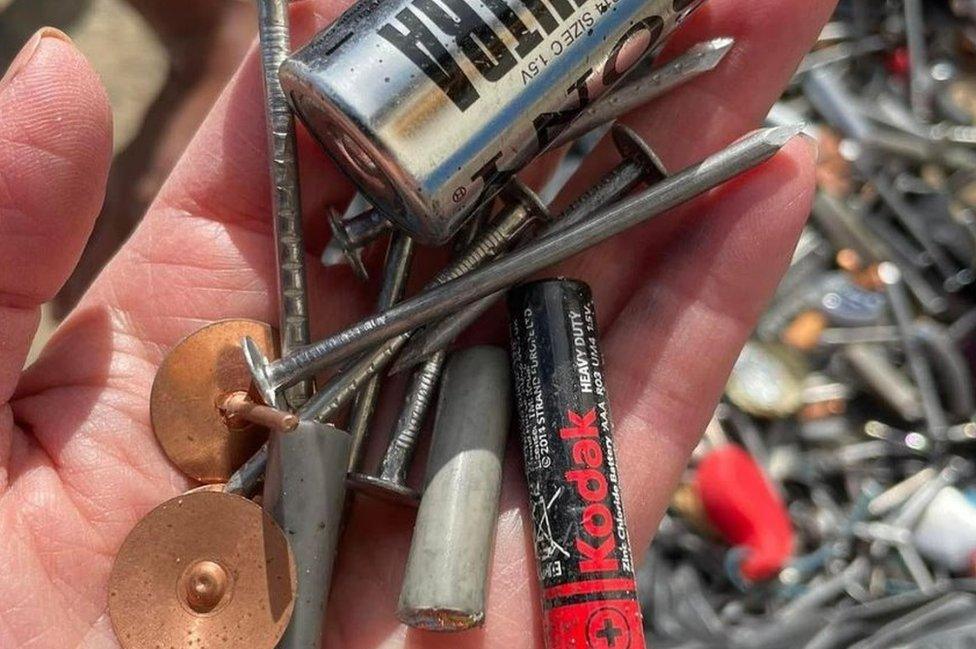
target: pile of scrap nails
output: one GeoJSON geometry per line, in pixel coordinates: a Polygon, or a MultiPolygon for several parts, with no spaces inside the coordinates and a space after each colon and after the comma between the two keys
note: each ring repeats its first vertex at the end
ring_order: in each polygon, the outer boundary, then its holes
{"type": "Polygon", "coordinates": [[[286,0],[258,0],[277,264],[278,323],[231,319],[209,324],[177,344],[157,371],[150,403],[153,430],[171,462],[203,486],[153,509],[128,536],[113,567],[109,599],[113,625],[124,648],[175,644],[295,648],[320,646],[335,554],[350,496],[381,498],[417,512],[396,610],[404,625],[456,632],[481,625],[510,417],[520,434],[549,647],[639,647],[646,641],[656,647],[949,647],[976,643],[976,481],[971,458],[976,445],[971,368],[976,337],[976,3],[843,1],[769,119],[769,124],[686,169],[666,169],[638,134],[613,122],[616,117],[716,67],[734,44],[728,37],[702,42],[655,68],[652,56],[701,1],[599,2],[584,15],[534,2],[531,20],[495,2],[491,20],[461,1],[450,3],[463,22],[433,3],[362,1],[296,53],[290,49],[286,0]],[[533,274],[683,203],[768,160],[801,129],[821,142],[817,199],[787,275],[734,368],[729,384],[641,569],[636,571],[623,521],[593,295],[582,281],[562,278],[523,283],[533,274]],[[297,116],[361,192],[346,213],[329,215],[334,236],[321,261],[383,274],[374,315],[318,341],[310,338],[295,134],[297,116]],[[608,130],[621,161],[573,204],[549,209],[561,185],[608,130]],[[366,466],[364,448],[374,431],[381,383],[390,370],[409,375],[403,402],[379,466],[366,466]],[[456,349],[452,342],[500,299],[509,302],[510,350],[487,346],[456,349]],[[449,245],[454,257],[421,291],[406,292],[416,246],[449,245]],[[566,144],[571,148],[549,185],[536,194],[514,176],[545,149],[566,144]],[[426,420],[432,427],[423,483],[407,479],[426,420]],[[384,268],[368,269],[362,251],[386,243],[384,268]]]}
{"type": "Polygon", "coordinates": [[[772,124],[806,122],[806,130],[821,142],[817,194],[811,219],[778,292],[736,364],[721,403],[672,503],[638,577],[650,645],[658,648],[773,647],[815,648],[960,647],[976,645],[976,429],[972,372],[976,358],[976,304],[973,287],[976,258],[976,2],[894,2],[843,1],[767,121],[772,124]]]}

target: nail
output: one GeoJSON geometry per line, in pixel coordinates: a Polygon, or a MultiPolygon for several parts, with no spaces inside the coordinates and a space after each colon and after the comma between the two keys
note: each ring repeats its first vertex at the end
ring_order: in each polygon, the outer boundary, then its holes
{"type": "MultiPolygon", "coordinates": [[[[552,231],[571,227],[581,222],[597,210],[610,204],[626,195],[640,183],[652,186],[668,176],[666,168],[646,142],[633,130],[617,123],[612,130],[612,138],[622,161],[605,175],[553,220],[552,231]]],[[[471,304],[441,321],[430,325],[402,353],[391,373],[410,367],[439,350],[445,348],[463,331],[503,296],[503,291],[488,296],[471,304]]]]}
{"type": "MultiPolygon", "coordinates": [[[[305,259],[296,144],[295,121],[278,78],[278,70],[290,51],[288,0],[257,0],[261,57],[265,92],[272,216],[274,231],[281,352],[285,354],[310,342],[305,259]]],[[[297,383],[284,392],[284,400],[292,408],[301,407],[313,390],[311,378],[297,383]]]]}

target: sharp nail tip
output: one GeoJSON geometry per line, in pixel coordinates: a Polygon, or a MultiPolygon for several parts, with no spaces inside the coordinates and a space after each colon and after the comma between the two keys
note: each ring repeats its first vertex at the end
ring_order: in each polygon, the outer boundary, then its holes
{"type": "Polygon", "coordinates": [[[805,122],[787,125],[770,127],[765,131],[766,141],[781,148],[794,137],[800,134],[806,126],[805,122]]]}

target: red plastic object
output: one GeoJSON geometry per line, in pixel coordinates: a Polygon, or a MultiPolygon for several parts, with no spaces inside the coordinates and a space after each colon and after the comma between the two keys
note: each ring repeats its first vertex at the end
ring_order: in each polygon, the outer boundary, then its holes
{"type": "Polygon", "coordinates": [[[891,52],[886,58],[885,63],[888,70],[891,74],[904,77],[908,76],[910,69],[910,59],[907,47],[899,47],[891,52]]]}
{"type": "Polygon", "coordinates": [[[794,533],[785,505],[760,468],[748,453],[736,445],[728,444],[711,451],[699,464],[695,480],[695,485],[710,523],[719,531],[728,543],[743,550],[744,554],[740,567],[742,576],[749,581],[761,581],[775,577],[792,555],[794,533]]]}

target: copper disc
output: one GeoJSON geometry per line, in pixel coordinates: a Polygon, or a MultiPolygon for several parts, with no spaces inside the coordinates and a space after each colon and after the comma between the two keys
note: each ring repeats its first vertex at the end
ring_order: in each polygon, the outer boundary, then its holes
{"type": "Polygon", "coordinates": [[[273,520],[256,504],[244,498],[226,493],[201,491],[168,500],[144,517],[129,534],[116,557],[109,583],[109,611],[116,634],[124,649],[148,649],[164,647],[272,649],[285,631],[293,610],[296,581],[295,565],[285,537],[273,520]]]}
{"type": "Polygon", "coordinates": [[[275,357],[274,333],[269,325],[257,321],[240,319],[220,321],[207,326],[183,339],[167,356],[157,372],[152,389],[150,408],[153,430],[165,453],[178,468],[193,479],[207,483],[226,482],[233,472],[257,451],[267,439],[267,430],[258,426],[236,424],[231,428],[217,406],[222,397],[234,392],[246,392],[257,399],[240,345],[242,338],[247,336],[253,339],[267,356],[275,357]]]}

